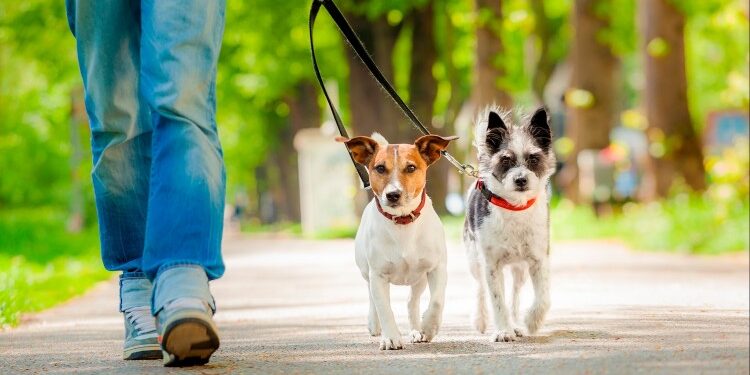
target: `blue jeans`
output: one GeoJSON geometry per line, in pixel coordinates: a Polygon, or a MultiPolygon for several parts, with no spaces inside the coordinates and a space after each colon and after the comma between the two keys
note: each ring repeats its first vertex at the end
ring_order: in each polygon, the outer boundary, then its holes
{"type": "Polygon", "coordinates": [[[194,0],[66,0],[68,19],[77,43],[78,58],[86,95],[86,107],[90,124],[94,167],[92,174],[99,223],[103,264],[108,270],[121,271],[124,279],[146,278],[157,283],[161,273],[175,267],[202,268],[210,281],[219,277],[225,272],[220,247],[222,234],[225,188],[225,169],[215,121],[215,93],[217,65],[224,25],[225,2],[221,0],[202,1],[194,0]]]}

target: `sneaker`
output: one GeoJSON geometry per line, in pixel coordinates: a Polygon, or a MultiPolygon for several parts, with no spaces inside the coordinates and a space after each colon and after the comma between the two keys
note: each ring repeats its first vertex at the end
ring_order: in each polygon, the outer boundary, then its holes
{"type": "Polygon", "coordinates": [[[178,298],[168,303],[157,314],[156,323],[159,334],[158,338],[163,354],[164,365],[170,367],[202,365],[208,362],[211,356],[219,347],[218,331],[212,319],[212,310],[208,304],[198,298],[178,298]]]}
{"type": "Polygon", "coordinates": [[[158,342],[155,324],[155,320],[151,313],[150,307],[146,306],[140,307],[133,307],[124,311],[125,325],[125,338],[123,356],[124,360],[137,360],[162,359],[162,353],[158,342]]]}

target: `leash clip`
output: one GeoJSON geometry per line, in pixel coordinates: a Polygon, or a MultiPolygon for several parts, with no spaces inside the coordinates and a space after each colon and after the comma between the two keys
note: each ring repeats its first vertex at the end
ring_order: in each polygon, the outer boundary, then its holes
{"type": "Polygon", "coordinates": [[[468,175],[472,177],[477,178],[479,177],[478,170],[477,172],[476,168],[471,165],[467,164],[463,164],[461,167],[461,173],[468,175]]]}

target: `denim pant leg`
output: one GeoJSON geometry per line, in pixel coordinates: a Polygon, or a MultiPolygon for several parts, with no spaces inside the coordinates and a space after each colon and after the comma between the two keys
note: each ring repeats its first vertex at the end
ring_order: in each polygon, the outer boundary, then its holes
{"type": "Polygon", "coordinates": [[[110,1],[84,0],[67,0],[66,4],[70,26],[76,38],[79,65],[84,84],[86,108],[90,124],[94,167],[92,173],[100,233],[102,259],[106,269],[140,275],[144,244],[151,161],[151,120],[148,107],[139,93],[140,45],[140,6],[137,0],[114,0],[110,1]]]}
{"type": "MultiPolygon", "coordinates": [[[[155,313],[165,302],[181,296],[179,289],[169,295],[160,289],[162,282],[161,273],[179,266],[188,274],[198,265],[210,280],[220,277],[225,272],[220,249],[222,235],[225,186],[225,172],[222,153],[217,132],[215,114],[215,85],[217,64],[224,24],[224,1],[173,1],[143,0],[141,14],[142,27],[141,48],[141,89],[152,111],[153,137],[151,179],[143,263],[144,272],[155,281],[155,313]]],[[[208,283],[187,277],[185,282],[208,283]]],[[[186,296],[191,296],[190,288],[184,288],[186,296]]]]}

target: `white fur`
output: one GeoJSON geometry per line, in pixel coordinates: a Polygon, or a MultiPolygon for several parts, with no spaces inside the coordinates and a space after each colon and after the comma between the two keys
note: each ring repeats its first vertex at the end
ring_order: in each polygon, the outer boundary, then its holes
{"type": "MultiPolygon", "coordinates": [[[[381,335],[380,350],[403,348],[402,339],[390,305],[390,284],[411,286],[411,294],[408,302],[409,320],[411,329],[410,338],[411,342],[430,342],[438,332],[441,323],[447,277],[446,262],[446,247],[443,227],[438,215],[433,208],[430,198],[426,197],[426,202],[417,220],[409,224],[399,225],[389,220],[378,211],[375,201],[371,201],[365,209],[355,240],[355,259],[363,277],[369,283],[370,307],[368,326],[370,333],[374,336],[381,335]],[[421,320],[419,312],[419,298],[428,284],[430,289],[430,300],[429,305],[421,320]]],[[[398,212],[412,212],[421,201],[421,195],[416,199],[410,199],[398,212]]],[[[391,211],[389,207],[382,207],[387,211],[391,211]]]]}
{"type": "Polygon", "coordinates": [[[384,147],[389,145],[389,142],[384,136],[377,132],[373,132],[375,133],[372,133],[371,138],[375,140],[381,147],[384,147]]]}

